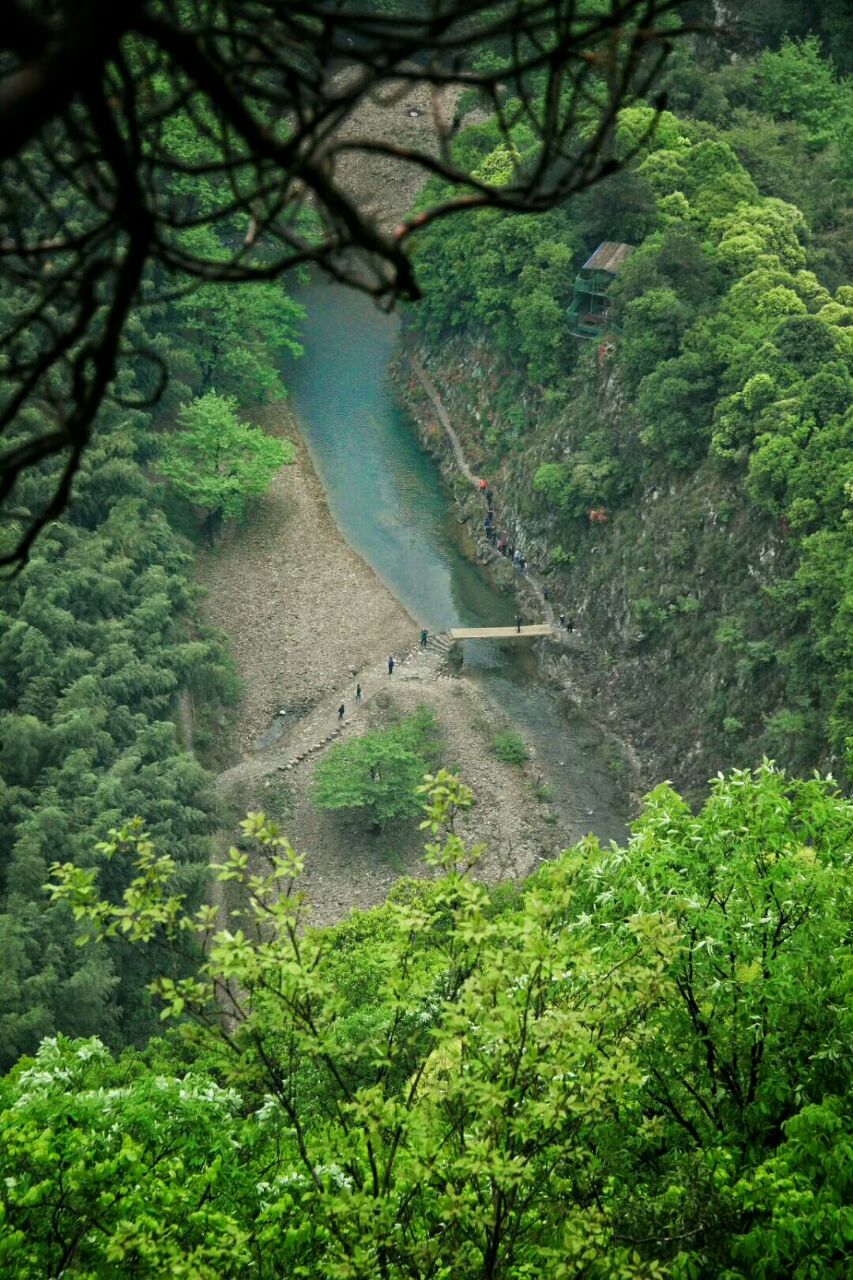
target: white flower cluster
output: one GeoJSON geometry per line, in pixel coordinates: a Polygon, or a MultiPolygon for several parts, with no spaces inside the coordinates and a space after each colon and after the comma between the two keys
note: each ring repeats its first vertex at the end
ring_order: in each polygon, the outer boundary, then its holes
{"type": "Polygon", "coordinates": [[[16,1109],[23,1108],[36,1096],[49,1090],[58,1083],[70,1089],[82,1078],[84,1068],[94,1060],[109,1060],[108,1050],[97,1037],[73,1043],[59,1037],[49,1037],[42,1041],[37,1052],[34,1065],[21,1073],[18,1079],[20,1094],[14,1105],[16,1109]]]}

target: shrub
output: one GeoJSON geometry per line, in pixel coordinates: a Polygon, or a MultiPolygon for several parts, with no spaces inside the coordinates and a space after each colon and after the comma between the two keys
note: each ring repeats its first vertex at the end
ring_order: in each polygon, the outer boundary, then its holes
{"type": "Polygon", "coordinates": [[[529,751],[521,735],[514,731],[504,731],[494,735],[491,746],[494,755],[505,764],[523,764],[529,757],[529,751]]]}
{"type": "Polygon", "coordinates": [[[663,608],[646,597],[641,597],[634,602],[633,608],[634,618],[637,625],[644,634],[657,630],[665,622],[666,615],[663,608]]]}

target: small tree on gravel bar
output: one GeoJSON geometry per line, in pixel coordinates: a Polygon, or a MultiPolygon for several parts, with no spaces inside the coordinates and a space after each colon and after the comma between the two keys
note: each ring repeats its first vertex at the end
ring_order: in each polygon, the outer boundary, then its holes
{"type": "Polygon", "coordinates": [[[435,762],[438,753],[437,724],[431,712],[423,705],[411,716],[383,731],[371,731],[359,738],[333,747],[317,769],[313,798],[316,807],[326,809],[363,809],[370,817],[374,828],[379,829],[398,819],[416,816],[422,806],[416,791],[423,776],[435,762]]]}
{"type": "Polygon", "coordinates": [[[213,390],[182,408],[179,418],[182,429],[167,440],[160,469],[182,496],[208,513],[207,528],[211,533],[223,518],[241,518],[245,512],[247,499],[263,495],[279,467],[294,461],[292,444],[268,436],[262,430],[240,421],[236,415],[237,403],[235,397],[219,395],[213,390]]]}

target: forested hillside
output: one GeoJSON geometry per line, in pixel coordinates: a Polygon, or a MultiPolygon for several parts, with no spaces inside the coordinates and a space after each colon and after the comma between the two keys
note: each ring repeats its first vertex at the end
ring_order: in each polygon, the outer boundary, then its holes
{"type": "MultiPolygon", "coordinates": [[[[152,974],[148,963],[108,945],[80,952],[68,909],[47,903],[44,890],[48,866],[56,857],[88,866],[95,843],[128,814],[139,814],[180,868],[179,879],[192,900],[202,899],[220,808],[202,760],[223,734],[225,708],[239,697],[238,683],[222,641],[200,624],[192,572],[195,547],[245,508],[247,498],[262,490],[271,470],[291,457],[285,446],[240,424],[242,412],[285,393],[275,366],[279,351],[300,351],[295,337],[300,311],[277,283],[232,288],[212,283],[183,296],[140,308],[131,318],[128,343],[143,354],[127,361],[76,476],[68,510],[39,537],[26,565],[0,588],[0,956],[4,977],[0,999],[0,1063],[7,1067],[48,1034],[99,1035],[111,1044],[142,1043],[158,1022],[145,986],[152,974]],[[155,406],[141,408],[158,388],[162,364],[170,382],[155,406]]],[[[63,470],[58,459],[27,472],[15,486],[14,505],[0,531],[0,553],[13,547],[27,515],[47,507],[63,470]]],[[[209,154],[197,125],[177,112],[169,120],[176,155],[187,163],[209,154]]],[[[34,236],[53,231],[37,195],[21,185],[13,195],[34,236]]],[[[214,198],[208,182],[175,177],[170,197],[199,208],[214,198]]],[[[219,230],[191,229],[187,238],[207,237],[206,252],[221,256],[233,226],[219,230]]],[[[36,353],[56,315],[49,313],[24,333],[24,355],[36,353]]],[[[27,293],[23,285],[2,295],[4,323],[25,310],[27,293]]],[[[22,411],[8,448],[24,447],[38,414],[22,411]]],[[[72,222],[82,214],[72,190],[62,216],[72,222]]],[[[148,294],[164,293],[162,277],[153,272],[146,284],[148,294]]],[[[123,888],[122,871],[116,867],[111,889],[123,888]]]]}
{"type": "MultiPolygon", "coordinates": [[[[747,763],[765,752],[801,770],[820,763],[844,774],[853,733],[850,621],[853,296],[849,225],[853,156],[853,81],[843,78],[813,35],[748,58],[681,46],[664,81],[671,104],[645,142],[653,111],[641,103],[621,113],[616,150],[641,149],[629,168],[567,206],[527,221],[488,212],[431,227],[418,258],[426,295],[411,320],[481,465],[494,480],[501,515],[582,626],[610,676],[617,666],[637,730],[659,768],[693,783],[730,760],[747,763]],[[573,336],[566,314],[577,270],[603,239],[635,246],[611,289],[608,347],[573,336]]],[[[489,123],[469,130],[459,143],[473,166],[524,165],[532,142],[519,123],[512,154],[489,123]]]]}
{"type": "MultiPolygon", "coordinates": [[[[150,1002],[143,991],[148,969],[105,948],[86,953],[77,949],[69,911],[46,904],[43,887],[50,862],[58,856],[89,865],[94,843],[129,811],[142,813],[181,866],[184,885],[198,897],[205,882],[215,811],[206,770],[182,745],[175,718],[181,694],[194,698],[200,717],[212,703],[235,696],[234,678],[219,644],[194,623],[190,547],[171,528],[139,456],[145,452],[142,415],[134,414],[103,425],[89,454],[67,517],[50,527],[21,575],[4,585],[0,623],[0,666],[2,670],[2,918],[2,1056],[6,1066],[54,1031],[102,1035],[109,1041],[136,1040],[151,1031],[150,1002]]],[[[24,502],[40,480],[35,476],[19,493],[24,502]]],[[[149,460],[157,439],[149,436],[149,460]]]]}

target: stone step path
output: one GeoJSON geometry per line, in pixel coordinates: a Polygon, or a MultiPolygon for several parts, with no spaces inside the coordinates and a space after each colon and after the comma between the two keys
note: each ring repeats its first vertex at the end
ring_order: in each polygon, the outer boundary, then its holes
{"type": "Polygon", "coordinates": [[[432,648],[440,653],[445,654],[449,653],[454,646],[455,642],[449,632],[438,632],[430,635],[428,641],[428,648],[432,648]]]}
{"type": "Polygon", "coordinates": [[[353,676],[347,688],[317,705],[274,745],[254,756],[245,758],[218,776],[217,783],[222,788],[257,780],[274,772],[289,774],[338,739],[346,737],[358,722],[358,707],[354,700],[355,687],[359,682],[362,687],[362,706],[392,679],[410,680],[434,675],[447,654],[441,644],[432,645],[418,647],[401,657],[397,662],[393,676],[389,677],[385,660],[353,676]],[[337,711],[342,701],[346,708],[344,721],[337,721],[337,711]]]}

